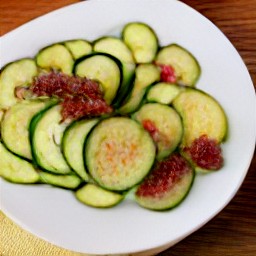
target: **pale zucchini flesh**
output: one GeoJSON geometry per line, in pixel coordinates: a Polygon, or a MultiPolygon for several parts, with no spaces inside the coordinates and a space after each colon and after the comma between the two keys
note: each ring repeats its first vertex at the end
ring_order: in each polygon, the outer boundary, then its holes
{"type": "Polygon", "coordinates": [[[1,131],[2,139],[6,147],[15,154],[27,159],[32,160],[31,148],[29,138],[29,125],[32,118],[35,114],[44,109],[49,101],[39,100],[25,100],[16,104],[11,107],[6,111],[1,124],[1,131]]]}
{"type": "Polygon", "coordinates": [[[0,154],[1,158],[0,163],[0,176],[7,180],[11,182],[18,183],[28,184],[31,183],[36,183],[40,181],[40,177],[38,173],[35,169],[33,165],[27,161],[20,158],[20,157],[16,156],[6,149],[2,143],[0,141],[0,154]]]}
{"type": "Polygon", "coordinates": [[[24,87],[28,87],[30,86],[32,82],[34,77],[38,74],[38,69],[36,64],[34,60],[33,59],[25,58],[11,63],[4,67],[0,75],[0,109],[6,109],[11,106],[15,104],[20,100],[16,97],[15,93],[15,89],[20,86],[24,87]]]}
{"type": "Polygon", "coordinates": [[[62,141],[62,150],[66,160],[70,166],[83,180],[88,181],[89,179],[87,171],[85,168],[85,165],[83,155],[84,145],[86,138],[93,127],[96,125],[99,120],[95,118],[96,119],[88,119],[76,121],[72,124],[65,130],[64,135],[62,141]]]}
{"type": "Polygon", "coordinates": [[[78,59],[75,65],[74,72],[77,76],[84,77],[94,80],[99,81],[103,89],[105,101],[109,104],[113,101],[115,97],[122,82],[122,63],[118,59],[111,55],[103,53],[94,53],[89,55],[84,58],[78,59]]]}
{"type": "Polygon", "coordinates": [[[90,54],[92,51],[92,47],[91,43],[85,40],[81,39],[75,39],[77,40],[72,40],[66,41],[63,43],[67,49],[71,52],[72,55],[75,60],[83,56],[90,54]]]}
{"type": "Polygon", "coordinates": [[[113,102],[113,105],[116,107],[120,106],[120,104],[129,90],[134,76],[135,68],[135,61],[132,54],[130,50],[124,42],[120,38],[114,37],[105,37],[98,39],[94,44],[94,48],[93,48],[95,52],[100,52],[107,53],[115,57],[121,61],[122,62],[122,66],[123,80],[118,91],[118,95],[113,102]]]}
{"type": "Polygon", "coordinates": [[[156,63],[158,64],[169,65],[173,68],[174,68],[175,74],[177,78],[177,82],[183,85],[190,86],[194,86],[199,78],[201,73],[201,69],[199,64],[195,57],[188,51],[184,48],[179,45],[175,44],[171,44],[160,49],[156,57],[156,63]]]}
{"type": "Polygon", "coordinates": [[[61,151],[61,142],[64,131],[68,124],[62,122],[61,110],[61,106],[58,104],[40,112],[35,116],[33,118],[30,124],[30,139],[33,159],[38,166],[47,171],[59,174],[67,174],[71,172],[71,170],[64,158],[64,157],[61,151]]]}
{"type": "Polygon", "coordinates": [[[116,205],[122,201],[124,197],[123,195],[115,192],[104,189],[94,184],[87,184],[82,187],[82,188],[78,189],[75,193],[76,198],[81,202],[89,206],[100,208],[105,208],[112,207],[116,205]]]}
{"type": "Polygon", "coordinates": [[[132,113],[138,109],[141,103],[146,92],[146,89],[152,84],[160,79],[160,72],[158,68],[155,65],[151,64],[140,64],[136,69],[135,74],[135,78],[133,88],[130,94],[123,104],[118,110],[119,113],[124,114],[132,113]]]}
{"type": "Polygon", "coordinates": [[[155,102],[168,105],[172,103],[172,102],[179,93],[181,92],[182,88],[179,86],[175,84],[163,82],[158,82],[160,83],[155,84],[151,87],[149,89],[146,96],[146,100],[149,102],[155,102]]]}
{"type": "Polygon", "coordinates": [[[181,147],[187,147],[191,145],[193,141],[203,135],[207,135],[210,139],[214,139],[218,143],[222,142],[226,135],[228,130],[227,119],[226,115],[223,109],[219,103],[211,96],[199,90],[190,88],[186,90],[179,94],[173,102],[174,107],[182,117],[184,129],[184,133],[181,144],[181,147]]]}
{"type": "Polygon", "coordinates": [[[157,153],[156,158],[159,160],[164,158],[168,156],[176,149],[180,142],[182,138],[183,132],[183,128],[182,121],[178,113],[172,108],[168,106],[162,104],[156,103],[147,103],[141,107],[138,111],[134,113],[133,118],[142,124],[149,121],[156,129],[155,138],[155,142],[157,146],[157,153]]]}
{"type": "Polygon", "coordinates": [[[101,122],[93,129],[87,141],[85,151],[85,157],[88,170],[93,179],[101,186],[107,189],[119,191],[126,190],[138,183],[148,174],[155,158],[155,146],[149,134],[135,121],[131,119],[123,117],[112,117],[101,122]]]}
{"type": "Polygon", "coordinates": [[[75,189],[81,184],[82,180],[77,176],[73,174],[60,175],[41,171],[39,173],[40,177],[40,181],[43,183],[58,187],[60,187],[68,189],[75,189]]]}
{"type": "Polygon", "coordinates": [[[40,50],[36,57],[36,62],[39,67],[48,71],[54,70],[58,70],[66,74],[71,75],[72,75],[72,73],[74,62],[73,58],[70,52],[64,45],[60,44],[54,44],[40,50]]]}
{"type": "Polygon", "coordinates": [[[136,63],[148,63],[153,61],[157,52],[158,48],[158,39],[153,29],[146,24],[137,22],[131,22],[126,25],[123,30],[122,35],[123,40],[128,46],[131,50],[133,54],[136,63]]]}

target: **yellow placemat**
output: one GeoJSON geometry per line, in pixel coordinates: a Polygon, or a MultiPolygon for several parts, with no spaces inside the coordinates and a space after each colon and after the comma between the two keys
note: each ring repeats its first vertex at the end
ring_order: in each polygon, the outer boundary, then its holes
{"type": "Polygon", "coordinates": [[[6,216],[0,211],[0,255],[3,256],[80,256],[85,254],[76,253],[60,248],[49,243],[43,240],[38,238],[26,231],[21,228],[13,222],[6,216]]]}

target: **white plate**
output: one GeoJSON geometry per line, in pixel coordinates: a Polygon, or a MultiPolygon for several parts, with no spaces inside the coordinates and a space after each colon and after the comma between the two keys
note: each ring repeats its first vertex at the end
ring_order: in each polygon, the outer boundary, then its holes
{"type": "Polygon", "coordinates": [[[223,146],[225,161],[225,166],[221,171],[206,175],[197,176],[191,192],[183,203],[172,211],[162,212],[155,212],[143,209],[128,199],[113,209],[95,209],[84,206],[75,199],[71,192],[56,188],[45,186],[29,186],[15,185],[1,180],[1,208],[7,215],[22,227],[33,234],[54,244],[74,251],[95,254],[112,254],[131,253],[154,249],[158,251],[173,245],[201,227],[223,209],[236,193],[246,175],[252,156],[255,144],[255,117],[255,94],[251,79],[245,66],[236,50],[222,33],[210,22],[197,12],[181,2],[168,0],[112,0],[106,1],[94,0],[79,3],[53,12],[30,22],[5,35],[1,39],[2,65],[22,57],[33,57],[39,49],[49,44],[67,39],[82,38],[93,40],[101,36],[109,34],[118,34],[125,23],[132,21],[142,21],[151,25],[159,37],[161,46],[175,42],[190,50],[197,58],[202,68],[202,74],[198,86],[218,99],[226,111],[229,119],[230,129],[229,139],[223,146]]]}

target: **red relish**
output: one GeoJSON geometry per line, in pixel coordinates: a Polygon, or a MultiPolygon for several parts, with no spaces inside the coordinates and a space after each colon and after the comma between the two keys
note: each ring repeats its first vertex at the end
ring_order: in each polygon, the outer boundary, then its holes
{"type": "Polygon", "coordinates": [[[103,114],[112,112],[112,108],[107,104],[103,98],[103,94],[98,83],[90,79],[73,76],[69,76],[65,74],[56,72],[46,73],[35,78],[31,87],[30,88],[33,93],[38,96],[47,96],[51,97],[54,96],[62,99],[62,114],[63,120],[69,119],[77,119],[83,117],[91,117],[98,116],[103,114]]]}

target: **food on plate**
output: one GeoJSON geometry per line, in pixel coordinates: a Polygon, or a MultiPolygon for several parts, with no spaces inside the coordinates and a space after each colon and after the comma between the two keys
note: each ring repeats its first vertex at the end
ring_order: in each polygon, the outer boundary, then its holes
{"type": "Polygon", "coordinates": [[[201,74],[199,62],[191,52],[177,43],[171,43],[162,47],[155,31],[150,25],[140,22],[131,22],[124,25],[119,36],[103,35],[91,42],[83,38],[57,42],[40,49],[34,58],[24,58],[8,64],[2,68],[0,76],[0,114],[1,118],[0,143],[0,176],[10,182],[25,184],[45,184],[70,190],[80,202],[90,207],[105,208],[116,206],[128,197],[142,207],[151,210],[166,210],[171,209],[183,202],[192,187],[198,171],[202,170],[207,173],[221,169],[225,162],[221,147],[226,138],[228,130],[228,121],[224,110],[220,104],[213,96],[196,87],[201,74]]]}

